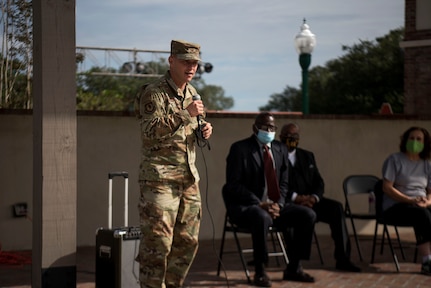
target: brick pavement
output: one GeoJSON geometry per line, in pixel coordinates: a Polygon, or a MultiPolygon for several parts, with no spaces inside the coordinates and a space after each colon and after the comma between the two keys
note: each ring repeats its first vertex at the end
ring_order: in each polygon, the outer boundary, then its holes
{"type": "MultiPolygon", "coordinates": [[[[355,246],[352,249],[352,261],[364,270],[360,273],[347,273],[339,272],[334,269],[335,263],[332,256],[333,252],[333,244],[329,236],[319,235],[319,240],[325,263],[321,265],[315,245],[313,248],[311,260],[303,263],[305,270],[316,278],[316,282],[311,284],[282,281],[283,265],[277,266],[274,258],[270,260],[268,271],[273,283],[273,288],[296,287],[373,287],[377,288],[384,287],[431,287],[431,277],[419,274],[420,264],[413,262],[414,246],[411,242],[405,249],[407,260],[402,260],[399,252],[401,272],[397,273],[388,247],[385,247],[384,255],[377,254],[375,264],[369,264],[372,244],[371,237],[361,237],[361,246],[365,260],[360,263],[355,246]]],[[[219,241],[201,241],[198,254],[186,281],[187,287],[234,287],[238,288],[249,287],[237,254],[227,254],[223,257],[226,274],[222,270],[221,277],[216,276],[217,262],[217,253],[219,246],[219,241]]],[[[79,247],[77,253],[77,288],[94,288],[95,265],[94,258],[95,254],[94,247],[79,247]]],[[[31,288],[31,265],[18,265],[12,266],[0,265],[0,288],[31,288]]],[[[230,238],[225,249],[229,250],[234,249],[234,243],[230,238]]],[[[250,238],[243,238],[242,241],[246,247],[250,238]]],[[[253,270],[250,266],[252,275],[253,270]]]]}

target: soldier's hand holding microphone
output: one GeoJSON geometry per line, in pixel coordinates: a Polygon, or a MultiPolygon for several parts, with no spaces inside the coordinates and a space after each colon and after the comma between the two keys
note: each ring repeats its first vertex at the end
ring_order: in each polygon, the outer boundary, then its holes
{"type": "Polygon", "coordinates": [[[198,125],[198,130],[200,131],[203,138],[206,139],[210,138],[213,129],[211,123],[206,122],[202,122],[201,115],[205,114],[204,113],[204,106],[202,101],[200,95],[194,95],[193,98],[194,101],[186,108],[188,111],[191,117],[197,117],[198,125]]]}

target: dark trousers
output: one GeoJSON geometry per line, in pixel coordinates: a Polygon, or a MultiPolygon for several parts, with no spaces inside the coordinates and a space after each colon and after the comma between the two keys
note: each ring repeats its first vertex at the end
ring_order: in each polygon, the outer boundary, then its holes
{"type": "Polygon", "coordinates": [[[329,224],[331,232],[331,236],[334,242],[335,249],[334,254],[334,258],[338,261],[346,261],[350,259],[351,247],[349,236],[346,224],[344,210],[342,204],[338,201],[322,197],[318,203],[316,203],[313,209],[316,213],[317,217],[317,222],[321,222],[329,224]]]}
{"type": "MultiPolygon", "coordinates": [[[[292,249],[287,248],[289,252],[289,266],[298,266],[300,260],[308,260],[310,257],[312,240],[316,215],[312,209],[294,204],[286,204],[280,212],[280,217],[273,220],[268,213],[257,205],[229,208],[228,213],[231,221],[240,227],[247,228],[251,230],[253,246],[253,254],[256,267],[268,263],[268,258],[267,235],[269,231],[269,227],[273,225],[282,231],[287,231],[288,228],[293,228],[294,232],[291,241],[292,249]]],[[[295,270],[298,267],[290,267],[295,270]]]]}
{"type": "Polygon", "coordinates": [[[401,226],[411,226],[414,228],[416,239],[418,245],[428,242],[431,242],[431,207],[424,208],[404,203],[398,203],[384,211],[383,215],[387,222],[391,224],[397,224],[401,226]]]}

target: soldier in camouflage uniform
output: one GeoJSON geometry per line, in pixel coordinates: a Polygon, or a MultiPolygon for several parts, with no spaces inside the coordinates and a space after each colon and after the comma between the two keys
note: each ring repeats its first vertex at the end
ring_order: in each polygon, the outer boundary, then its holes
{"type": "Polygon", "coordinates": [[[196,89],[189,84],[196,72],[200,58],[200,48],[198,44],[177,40],[171,40],[171,54],[169,58],[170,70],[162,77],[153,83],[144,86],[138,95],[136,104],[141,130],[141,159],[139,180],[140,184],[140,195],[139,210],[142,235],[139,254],[137,259],[140,263],[140,284],[142,288],[161,288],[181,287],[197,252],[201,212],[201,200],[199,188],[199,176],[195,163],[196,156],[195,145],[198,135],[196,129],[203,139],[208,139],[212,133],[212,125],[202,119],[199,131],[197,116],[205,114],[202,100],[193,100],[193,95],[197,95],[196,89]]]}

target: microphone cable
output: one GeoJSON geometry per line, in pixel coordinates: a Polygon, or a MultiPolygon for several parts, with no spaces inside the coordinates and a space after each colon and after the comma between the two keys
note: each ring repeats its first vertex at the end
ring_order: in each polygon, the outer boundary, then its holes
{"type": "Polygon", "coordinates": [[[212,150],[211,149],[208,139],[205,139],[203,136],[202,131],[200,126],[195,130],[194,131],[196,136],[197,146],[201,148],[208,147],[208,150],[212,150]]]}
{"type": "MultiPolygon", "coordinates": [[[[208,191],[209,183],[208,176],[209,174],[205,156],[203,152],[203,148],[207,145],[201,146],[197,145],[201,148],[201,153],[204,164],[205,172],[205,176],[206,180],[205,185],[205,194],[206,198],[205,202],[205,206],[207,209],[210,218],[212,230],[212,245],[213,251],[216,257],[218,262],[221,266],[225,277],[226,283],[226,287],[228,288],[230,287],[226,269],[220,257],[215,244],[215,227],[214,220],[209,207],[209,195],[208,191]]],[[[203,139],[208,143],[209,145],[209,143],[207,139],[203,139]]],[[[210,148],[208,144],[208,147],[210,151],[210,148]]]]}

